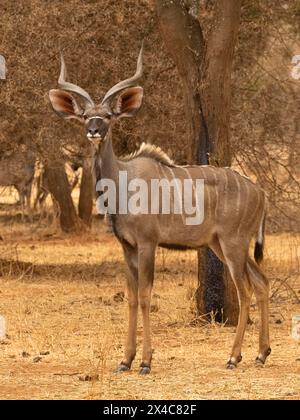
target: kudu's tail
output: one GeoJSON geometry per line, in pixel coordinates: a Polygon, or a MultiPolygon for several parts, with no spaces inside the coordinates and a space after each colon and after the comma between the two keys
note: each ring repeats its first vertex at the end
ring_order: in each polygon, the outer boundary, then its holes
{"type": "Polygon", "coordinates": [[[266,210],[265,210],[262,217],[260,224],[257,238],[255,244],[254,255],[255,261],[259,264],[261,263],[263,259],[263,255],[265,238],[265,228],[266,214],[266,210]]]}

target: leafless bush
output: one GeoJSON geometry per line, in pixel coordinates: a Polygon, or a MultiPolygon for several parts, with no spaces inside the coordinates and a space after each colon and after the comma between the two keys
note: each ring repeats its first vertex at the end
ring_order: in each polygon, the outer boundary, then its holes
{"type": "MultiPolygon", "coordinates": [[[[30,0],[26,2],[14,2],[3,0],[1,6],[2,37],[0,41],[0,52],[7,59],[7,81],[0,81],[0,155],[9,150],[17,150],[20,144],[24,144],[38,155],[42,161],[56,160],[59,149],[63,160],[65,154],[61,146],[80,148],[86,147],[81,129],[75,124],[63,123],[55,117],[50,109],[47,94],[50,89],[56,87],[59,68],[59,50],[63,48],[70,79],[84,87],[98,100],[109,87],[132,72],[141,41],[145,38],[145,76],[143,82],[145,93],[144,108],[137,119],[123,121],[116,127],[114,136],[116,152],[120,154],[131,151],[144,140],[159,144],[180,163],[186,163],[190,146],[183,109],[182,89],[174,64],[166,54],[160,38],[154,2],[150,0],[133,1],[102,0],[102,2],[73,0],[63,2],[30,0]]],[[[300,9],[298,0],[287,0],[279,2],[246,0],[243,4],[241,26],[233,76],[232,143],[236,164],[248,174],[253,175],[267,192],[271,203],[271,226],[273,230],[296,229],[299,216],[299,174],[296,169],[299,162],[296,152],[299,142],[299,128],[296,117],[296,111],[299,107],[300,81],[293,81],[290,76],[291,57],[300,51],[299,33],[300,9]]],[[[199,12],[206,31],[210,31],[213,9],[211,1],[199,1],[199,12]]],[[[197,0],[193,11],[197,11],[197,0]]]]}

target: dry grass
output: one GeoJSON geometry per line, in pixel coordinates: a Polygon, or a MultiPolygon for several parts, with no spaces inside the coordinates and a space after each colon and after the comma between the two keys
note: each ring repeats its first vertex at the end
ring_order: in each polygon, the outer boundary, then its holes
{"type": "Polygon", "coordinates": [[[116,294],[124,291],[124,265],[119,245],[99,221],[91,236],[68,239],[55,234],[55,229],[38,241],[41,232],[30,225],[21,225],[17,220],[1,224],[1,233],[6,241],[0,243],[2,260],[0,264],[0,314],[6,317],[8,329],[6,339],[0,343],[0,397],[24,399],[127,399],[220,399],[300,399],[300,343],[290,339],[291,316],[300,312],[299,251],[299,236],[281,235],[268,237],[265,267],[272,284],[271,315],[271,330],[273,353],[264,369],[254,367],[258,338],[256,305],[251,306],[254,325],[248,327],[244,348],[244,361],[234,373],[223,369],[234,337],[234,328],[218,325],[190,326],[194,317],[192,296],[196,286],[196,262],[194,253],[178,253],[158,250],[153,304],[157,306],[152,314],[154,359],[152,374],[144,378],[138,375],[141,345],[141,324],[138,330],[138,351],[137,358],[130,373],[117,374],[113,371],[122,358],[127,312],[126,299],[117,299],[116,294]]]}

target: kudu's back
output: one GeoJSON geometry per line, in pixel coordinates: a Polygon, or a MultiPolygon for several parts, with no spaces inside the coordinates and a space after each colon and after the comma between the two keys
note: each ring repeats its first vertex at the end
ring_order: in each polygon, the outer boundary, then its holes
{"type": "MultiPolygon", "coordinates": [[[[145,180],[150,191],[152,179],[165,180],[171,183],[175,180],[179,181],[178,185],[173,182],[169,215],[161,211],[161,205],[158,214],[138,215],[129,215],[132,220],[130,231],[125,227],[127,237],[132,236],[132,230],[136,231],[134,237],[131,242],[135,242],[143,235],[150,237],[159,244],[170,248],[175,247],[197,248],[203,245],[208,245],[216,235],[226,241],[238,241],[241,237],[248,242],[254,237],[258,238],[260,229],[265,212],[266,201],[264,192],[255,184],[251,180],[228,168],[219,168],[208,166],[186,166],[168,165],[151,158],[144,157],[131,160],[127,165],[129,180],[137,177],[145,180]],[[190,192],[192,196],[190,201],[200,212],[198,219],[184,211],[184,204],[182,205],[183,211],[178,214],[174,214],[174,199],[177,187],[181,188],[186,180],[190,180],[192,185],[190,192]],[[196,197],[197,192],[195,187],[197,179],[202,181],[200,195],[196,197]]],[[[158,198],[149,196],[149,209],[151,208],[151,200],[158,198]]],[[[180,192],[184,201],[184,192],[183,187],[180,192]]],[[[118,224],[121,230],[123,224],[120,220],[118,224]]]]}

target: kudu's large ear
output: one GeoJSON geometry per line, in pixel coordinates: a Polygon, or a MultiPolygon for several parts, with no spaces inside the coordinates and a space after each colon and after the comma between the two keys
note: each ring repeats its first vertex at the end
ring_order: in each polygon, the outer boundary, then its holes
{"type": "Polygon", "coordinates": [[[61,117],[65,119],[70,119],[74,118],[83,121],[82,113],[81,109],[74,98],[71,94],[59,89],[53,89],[49,91],[49,95],[50,101],[54,111],[61,117]]]}
{"type": "Polygon", "coordinates": [[[114,110],[114,114],[119,118],[128,117],[132,117],[138,112],[141,107],[143,98],[143,88],[139,87],[133,87],[125,90],[118,96],[117,102],[114,110]]]}

